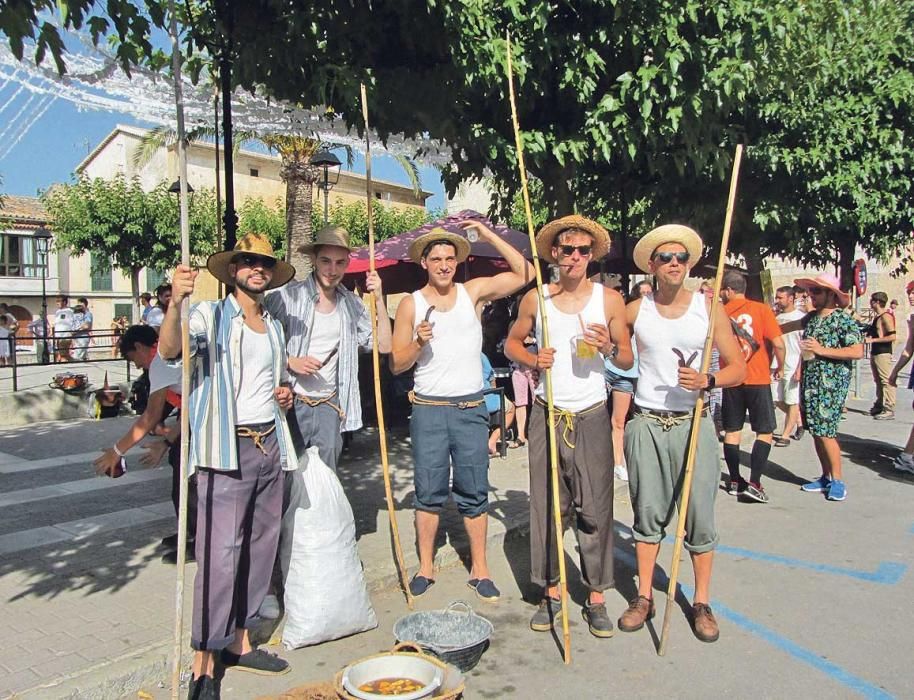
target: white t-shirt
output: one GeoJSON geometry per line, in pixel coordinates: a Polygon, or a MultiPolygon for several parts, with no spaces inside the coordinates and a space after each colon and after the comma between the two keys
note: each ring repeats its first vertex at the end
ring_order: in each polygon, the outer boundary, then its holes
{"type": "MultiPolygon", "coordinates": [[[[785,378],[790,379],[795,371],[800,361],[801,350],[800,349],[800,344],[802,333],[801,329],[782,335],[786,350],[784,369],[783,374],[785,378]]],[[[794,321],[801,320],[806,314],[801,310],[796,308],[792,311],[776,315],[777,324],[782,325],[794,321]]],[[[776,362],[773,358],[772,367],[776,366],[776,362]]]]}
{"type": "Polygon", "coordinates": [[[235,378],[239,383],[237,398],[236,424],[240,425],[269,423],[274,420],[273,356],[267,332],[258,333],[245,326],[241,335],[241,376],[235,378]]]}
{"type": "Polygon", "coordinates": [[[55,333],[68,332],[72,331],[75,319],[74,312],[69,308],[64,308],[56,310],[54,317],[53,325],[55,333]]]}
{"type": "Polygon", "coordinates": [[[154,306],[149,312],[146,318],[146,325],[153,327],[158,329],[162,324],[164,319],[164,312],[163,308],[159,306],[154,306]]]}
{"type": "MultiPolygon", "coordinates": [[[[341,334],[341,320],[338,304],[331,313],[325,314],[315,311],[314,320],[308,351],[308,355],[323,362],[339,346],[341,334]]],[[[337,389],[337,373],[339,352],[333,354],[323,367],[313,374],[304,376],[295,376],[294,391],[298,394],[314,398],[319,398],[329,396],[337,389]]]]}
{"type": "Polygon", "coordinates": [[[170,389],[180,395],[181,393],[181,368],[168,365],[157,353],[148,369],[150,388],[150,394],[154,393],[164,388],[170,389]]]}

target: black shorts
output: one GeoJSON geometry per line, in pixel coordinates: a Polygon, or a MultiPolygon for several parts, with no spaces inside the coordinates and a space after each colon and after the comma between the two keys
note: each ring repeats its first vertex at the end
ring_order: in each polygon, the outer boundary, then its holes
{"type": "Polygon", "coordinates": [[[722,426],[725,432],[736,432],[742,430],[744,425],[747,411],[752,429],[755,433],[764,434],[772,433],[776,426],[776,419],[770,385],[743,385],[735,387],[724,388],[721,415],[722,426]]]}

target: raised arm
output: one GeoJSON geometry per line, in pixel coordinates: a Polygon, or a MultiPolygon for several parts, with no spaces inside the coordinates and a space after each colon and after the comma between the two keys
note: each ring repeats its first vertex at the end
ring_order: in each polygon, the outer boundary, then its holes
{"type": "Polygon", "coordinates": [[[173,360],[181,355],[182,345],[182,337],[180,316],[182,301],[193,293],[195,280],[198,272],[189,266],[179,265],[174,271],[172,279],[172,300],[168,307],[159,331],[158,351],[161,357],[166,360],[173,360]]]}
{"type": "Polygon", "coordinates": [[[505,272],[489,277],[476,278],[467,282],[465,286],[474,303],[481,301],[492,301],[517,292],[534,278],[534,270],[531,264],[526,260],[521,252],[482,223],[476,220],[467,220],[459,223],[464,229],[471,227],[477,228],[480,233],[480,239],[490,244],[503,257],[510,267],[510,272],[505,272]]]}

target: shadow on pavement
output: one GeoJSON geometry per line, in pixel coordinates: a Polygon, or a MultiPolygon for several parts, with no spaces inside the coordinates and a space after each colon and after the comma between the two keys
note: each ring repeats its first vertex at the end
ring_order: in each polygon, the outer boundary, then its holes
{"type": "Polygon", "coordinates": [[[878,440],[870,439],[839,432],[838,437],[843,457],[856,465],[869,469],[885,479],[914,486],[914,475],[895,470],[892,464],[894,459],[900,451],[899,445],[878,440]]]}

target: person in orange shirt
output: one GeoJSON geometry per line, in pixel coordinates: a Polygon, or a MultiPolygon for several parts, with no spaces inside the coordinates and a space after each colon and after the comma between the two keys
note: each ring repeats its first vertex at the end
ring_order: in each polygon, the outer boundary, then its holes
{"type": "Polygon", "coordinates": [[[768,461],[776,420],[770,386],[772,375],[777,381],[782,377],[786,352],[779,325],[769,305],[746,298],[746,280],[742,273],[732,270],[724,273],[720,295],[726,312],[730,318],[748,364],[744,384],[723,389],[722,420],[724,431],[724,456],[729,472],[728,493],[741,499],[766,503],[770,500],[761,485],[761,477],[768,461]],[[740,476],[740,439],[747,412],[752,430],[756,433],[750,460],[750,475],[748,483],[740,476]],[[775,368],[771,369],[771,352],[777,361],[775,368]]]}

